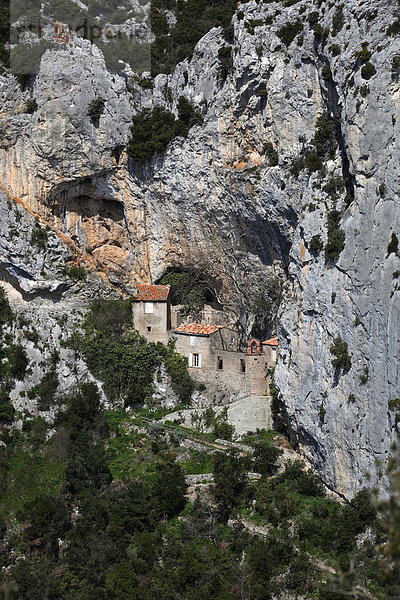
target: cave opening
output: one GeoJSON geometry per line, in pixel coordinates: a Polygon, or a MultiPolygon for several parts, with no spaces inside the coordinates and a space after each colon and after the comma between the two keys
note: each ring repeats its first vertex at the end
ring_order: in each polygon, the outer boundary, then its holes
{"type": "Polygon", "coordinates": [[[171,305],[180,305],[186,308],[187,312],[190,312],[202,310],[205,304],[213,306],[216,309],[222,310],[223,308],[218,299],[222,284],[216,277],[211,275],[204,270],[194,267],[169,267],[165,272],[155,283],[165,285],[171,285],[171,305]]]}

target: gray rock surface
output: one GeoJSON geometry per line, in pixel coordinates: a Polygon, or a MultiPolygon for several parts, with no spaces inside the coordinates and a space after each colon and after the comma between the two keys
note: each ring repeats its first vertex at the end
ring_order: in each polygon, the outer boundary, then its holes
{"type": "MultiPolygon", "coordinates": [[[[331,487],[350,498],[360,486],[377,482],[397,430],[393,415],[388,412],[388,400],[400,396],[399,371],[399,279],[400,259],[396,254],[386,255],[392,232],[400,238],[399,181],[399,80],[391,67],[393,57],[400,53],[400,40],[384,32],[396,18],[396,3],[359,3],[353,0],[343,6],[343,27],[332,30],[337,5],[320,4],[318,24],[328,32],[325,44],[318,42],[307,18],[317,7],[304,0],[290,7],[252,2],[239,6],[244,18],[234,17],[233,67],[225,82],[220,81],[218,48],[227,44],[219,27],[212,30],[198,43],[191,60],[182,62],[170,76],[158,75],[153,90],[144,90],[106,71],[100,51],[83,40],[46,53],[32,90],[22,90],[12,76],[0,78],[0,183],[12,198],[18,197],[60,236],[73,242],[82,259],[103,273],[104,280],[121,289],[135,281],[155,281],[169,266],[199,267],[221,280],[221,293],[249,331],[253,303],[259,289],[275,276],[286,280],[279,327],[280,357],[275,376],[287,426],[298,447],[331,487]],[[186,139],[176,138],[165,153],[142,166],[127,158],[124,148],[129,139],[131,116],[142,108],[162,105],[175,112],[180,95],[185,96],[204,116],[204,125],[192,127],[186,139]],[[311,149],[317,118],[325,111],[336,118],[340,143],[324,174],[302,172],[293,177],[289,167],[305,148],[311,149]],[[347,237],[337,264],[326,264],[322,251],[318,256],[309,252],[310,238],[317,234],[327,242],[327,214],[335,205],[342,211],[341,226],[347,237]],[[347,342],[352,359],[350,371],[334,376],[330,346],[337,335],[347,342]],[[322,189],[333,176],[346,177],[354,190],[354,200],[346,207],[343,190],[334,198],[322,189]],[[288,45],[276,35],[286,23],[299,19],[305,25],[302,34],[288,45]],[[366,40],[376,72],[369,80],[362,79],[360,52],[366,40]],[[90,102],[101,95],[106,107],[97,124],[86,114],[90,102]],[[270,167],[265,144],[271,142],[278,155],[278,164],[270,167]],[[40,108],[32,116],[22,112],[31,94],[40,108]],[[368,367],[368,381],[359,380],[368,367]]],[[[35,287],[40,282],[38,266],[34,268],[35,287]]],[[[10,237],[3,242],[10,249],[10,237]]]]}

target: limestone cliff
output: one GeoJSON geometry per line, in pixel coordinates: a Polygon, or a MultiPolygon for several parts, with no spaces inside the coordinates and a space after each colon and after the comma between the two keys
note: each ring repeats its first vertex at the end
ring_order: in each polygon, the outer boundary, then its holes
{"type": "Polygon", "coordinates": [[[99,279],[125,291],[135,281],[155,281],[169,267],[197,267],[218,277],[222,294],[244,314],[263,285],[273,277],[285,279],[285,291],[280,313],[280,357],[275,376],[280,391],[281,411],[291,436],[330,486],[349,497],[365,483],[368,470],[374,483],[379,475],[375,460],[385,461],[395,432],[394,416],[388,412],[388,400],[400,396],[399,360],[398,252],[387,253],[392,234],[400,235],[398,136],[400,40],[396,37],[397,2],[361,4],[353,0],[342,6],[304,2],[242,4],[233,18],[234,36],[226,42],[221,28],[214,28],[197,44],[191,60],[179,64],[171,75],[157,75],[153,89],[144,89],[124,76],[108,73],[99,49],[82,39],[46,52],[32,86],[23,89],[12,75],[0,78],[0,183],[13,202],[17,199],[52,229],[88,270],[99,271],[99,279]],[[176,113],[179,96],[185,96],[203,115],[204,123],[191,128],[187,138],[176,137],[165,152],[143,165],[136,163],[125,154],[133,114],[159,104],[176,113]],[[326,261],[319,245],[329,243],[327,221],[334,209],[339,221],[329,235],[344,231],[344,247],[335,259],[326,261]],[[333,370],[331,347],[335,336],[347,342],[352,366],[347,372],[333,370]],[[331,134],[321,131],[319,166],[306,161],[316,153],[318,118],[325,114],[335,124],[331,134]],[[105,99],[104,110],[97,123],[87,115],[89,103],[97,97],[105,99]],[[221,47],[229,47],[232,60],[225,81],[221,76],[221,47]],[[38,111],[27,115],[24,108],[30,96],[37,101],[38,111]]]}

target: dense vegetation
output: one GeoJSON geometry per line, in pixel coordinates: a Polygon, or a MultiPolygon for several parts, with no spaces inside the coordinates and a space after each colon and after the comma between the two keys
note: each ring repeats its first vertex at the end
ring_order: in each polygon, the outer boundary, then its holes
{"type": "MultiPolygon", "coordinates": [[[[68,24],[73,31],[97,44],[103,51],[107,65],[113,72],[122,69],[119,60],[127,62],[138,72],[147,71],[151,66],[152,76],[162,73],[170,73],[178,63],[191,55],[196,44],[209,30],[216,26],[222,26],[228,39],[233,35],[231,20],[237,6],[236,0],[217,0],[211,3],[204,0],[153,0],[150,12],[150,24],[156,38],[151,46],[120,32],[114,35],[108,34],[106,43],[99,34],[107,23],[116,24],[123,23],[133,16],[130,4],[123,8],[108,0],[87,0],[88,11],[84,10],[71,0],[49,0],[44,6],[44,12],[60,22],[68,24]],[[166,10],[173,10],[177,23],[169,25],[165,14],[166,10]]],[[[36,0],[30,4],[29,11],[21,0],[14,0],[12,7],[12,22],[16,22],[23,15],[27,26],[40,34],[38,27],[38,18],[40,3],[36,0]]],[[[0,59],[5,65],[9,57],[5,47],[9,34],[9,0],[2,0],[0,28],[0,59]]],[[[36,64],[46,46],[38,48],[40,51],[34,62],[29,54],[29,47],[21,43],[19,48],[15,50],[13,58],[22,65],[29,61],[36,64]]],[[[145,22],[147,18],[138,6],[136,13],[136,20],[145,22]]]]}
{"type": "Polygon", "coordinates": [[[194,125],[202,123],[202,117],[182,95],[178,102],[178,118],[176,119],[173,113],[158,106],[151,111],[146,109],[134,116],[131,130],[132,136],[127,147],[127,152],[130,157],[137,161],[143,161],[148,160],[155,154],[163,154],[172,140],[178,136],[187,137],[190,128],[194,125]]]}
{"type": "Polygon", "coordinates": [[[10,4],[9,0],[0,0],[0,62],[6,66],[8,66],[9,62],[9,54],[6,48],[6,45],[9,41],[10,25],[9,17],[10,19],[10,4]]]}
{"type": "Polygon", "coordinates": [[[212,2],[204,0],[155,0],[152,4],[151,21],[153,31],[156,35],[156,39],[152,46],[152,75],[154,76],[160,73],[170,73],[178,62],[190,57],[197,42],[213,27],[222,26],[228,39],[232,38],[231,20],[237,6],[236,0],[216,0],[212,2]],[[174,10],[176,18],[176,24],[169,27],[163,11],[168,10],[174,10]]]}
{"type": "MultiPolygon", "coordinates": [[[[340,503],[326,497],[323,484],[298,461],[287,461],[278,469],[283,452],[274,442],[278,433],[261,431],[244,437],[245,445],[220,451],[212,445],[215,437],[232,437],[233,430],[224,419],[224,411],[218,417],[210,408],[191,430],[158,419],[168,412],[157,407],[118,408],[118,403],[142,405],[149,397],[154,370],[163,360],[174,381],[185,381],[186,366],[170,348],[144,342],[131,327],[131,303],[123,300],[95,300],[87,315],[81,333],[72,335],[71,344],[85,358],[115,404],[113,409],[104,410],[96,385],[88,382],[57,402],[60,408],[53,424],[25,412],[21,429],[12,427],[15,414],[9,402],[2,406],[0,463],[0,598],[11,600],[147,600],[158,598],[165,600],[268,600],[283,593],[323,600],[345,600],[356,589],[368,589],[376,600],[393,600],[398,597],[398,509],[393,495],[382,507],[383,519],[379,520],[369,492],[362,491],[349,503],[340,503]],[[197,474],[199,483],[190,487],[190,500],[185,475],[197,474]],[[187,436],[197,441],[195,450],[182,443],[187,436]],[[323,573],[329,568],[338,574],[328,581],[323,573]],[[257,472],[259,479],[249,478],[248,472],[257,472]]],[[[24,377],[28,365],[23,351],[13,344],[10,335],[14,317],[5,297],[0,295],[1,366],[2,388],[10,385],[12,379],[24,377]]],[[[394,494],[399,484],[398,468],[394,462],[392,475],[394,494]]],[[[47,386],[48,405],[55,406],[54,390],[47,386]]],[[[58,357],[53,355],[50,363],[57,365],[58,357]]],[[[339,347],[335,358],[343,357],[339,347]]]]}
{"type": "Polygon", "coordinates": [[[317,118],[315,134],[311,141],[312,150],[307,150],[303,156],[301,156],[294,161],[291,167],[292,174],[297,177],[302,170],[307,169],[310,173],[323,170],[324,164],[328,159],[333,159],[338,145],[337,133],[335,121],[327,112],[317,118]]]}
{"type": "Polygon", "coordinates": [[[329,211],[327,217],[327,230],[328,236],[327,243],[325,247],[325,254],[326,260],[334,262],[337,261],[345,245],[345,232],[340,228],[341,213],[335,209],[329,211]]]}
{"type": "Polygon", "coordinates": [[[361,491],[351,503],[341,504],[325,497],[324,489],[317,477],[306,472],[301,462],[289,462],[278,475],[275,462],[282,452],[273,446],[269,432],[250,435],[245,442],[253,447],[253,452],[226,451],[209,455],[180,448],[177,435],[156,424],[144,425],[139,414],[130,417],[124,410],[106,412],[101,406],[97,390],[93,384],[86,384],[65,400],[65,407],[58,415],[49,440],[46,435],[50,426],[40,418],[25,418],[22,431],[3,432],[1,452],[1,570],[0,578],[2,598],[25,600],[45,598],[51,600],[179,600],[183,598],[190,600],[265,600],[284,592],[327,600],[343,600],[355,585],[373,589],[379,598],[396,598],[397,585],[381,577],[380,564],[374,550],[377,535],[383,540],[369,493],[361,491]],[[191,502],[186,497],[185,472],[207,473],[211,468],[215,484],[200,485],[191,502]],[[340,576],[327,583],[314,561],[337,569],[340,576]],[[246,474],[253,469],[261,473],[260,481],[251,482],[246,474]],[[367,527],[373,528],[362,543],[356,543],[357,536],[367,527]],[[261,534],[253,534],[245,523],[260,527],[261,534]]]}
{"type": "Polygon", "coordinates": [[[28,365],[28,361],[26,353],[22,346],[13,342],[13,339],[10,333],[13,323],[14,317],[4,292],[0,287],[0,425],[13,422],[15,411],[10,399],[9,395],[15,381],[23,379],[26,373],[28,365]]]}
{"type": "Polygon", "coordinates": [[[341,370],[346,371],[350,369],[351,365],[351,357],[348,351],[348,344],[339,336],[335,337],[330,349],[331,353],[336,357],[331,361],[333,367],[337,370],[341,370]]]}
{"type": "Polygon", "coordinates": [[[132,326],[131,300],[113,300],[107,301],[99,299],[93,302],[83,324],[83,333],[76,332],[71,336],[70,343],[77,353],[82,355],[92,373],[102,381],[105,393],[111,401],[129,406],[150,402],[153,390],[152,383],[157,369],[163,363],[172,380],[172,386],[182,402],[187,404],[195,387],[187,371],[187,360],[175,352],[173,342],[166,346],[160,343],[147,343],[132,326]]]}

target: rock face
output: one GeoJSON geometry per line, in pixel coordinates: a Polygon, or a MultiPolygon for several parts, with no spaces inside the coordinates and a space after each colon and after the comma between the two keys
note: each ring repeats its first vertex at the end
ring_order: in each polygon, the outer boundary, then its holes
{"type": "MultiPolygon", "coordinates": [[[[399,182],[399,80],[393,57],[400,53],[400,42],[386,31],[397,18],[395,2],[359,4],[352,0],[341,8],[321,3],[319,8],[304,0],[291,6],[250,2],[241,6],[233,19],[234,37],[227,43],[220,28],[212,29],[196,46],[192,59],[178,65],[173,74],[157,76],[153,90],[144,90],[122,77],[108,73],[100,51],[83,39],[46,53],[32,88],[24,90],[11,75],[0,79],[0,183],[13,202],[16,198],[63,240],[60,262],[73,250],[87,269],[100,271],[100,279],[126,291],[134,281],[155,281],[169,267],[198,267],[218,278],[221,292],[241,314],[247,311],[262,287],[273,277],[285,278],[285,291],[280,313],[280,357],[275,376],[286,426],[300,449],[331,487],[350,498],[366,481],[368,471],[374,484],[380,474],[376,459],[384,463],[397,426],[388,410],[388,400],[400,396],[399,351],[398,252],[387,253],[392,233],[400,237],[399,182]],[[179,96],[185,96],[202,114],[205,123],[192,127],[187,138],[175,138],[163,156],[157,156],[143,166],[128,158],[124,149],[130,137],[131,116],[141,109],[161,105],[176,113],[179,96]],[[336,135],[329,141],[323,171],[291,170],[293,161],[315,149],[317,118],[326,112],[335,121],[336,135]],[[328,212],[339,210],[340,227],[345,233],[345,244],[337,261],[325,262],[324,252],[311,252],[310,241],[316,235],[326,245],[328,212]],[[335,336],[347,342],[352,365],[348,372],[333,371],[331,348],[335,336]],[[221,81],[221,62],[218,49],[231,46],[232,65],[225,81],[221,81]],[[88,104],[99,96],[105,100],[104,111],[96,123],[88,115],[88,104]],[[30,95],[37,99],[38,111],[31,115],[22,112],[30,95]]],[[[36,288],[40,271],[35,267],[32,277],[36,288]]],[[[9,278],[12,270],[2,261],[9,278]]],[[[10,248],[11,238],[1,242],[10,248]]]]}

